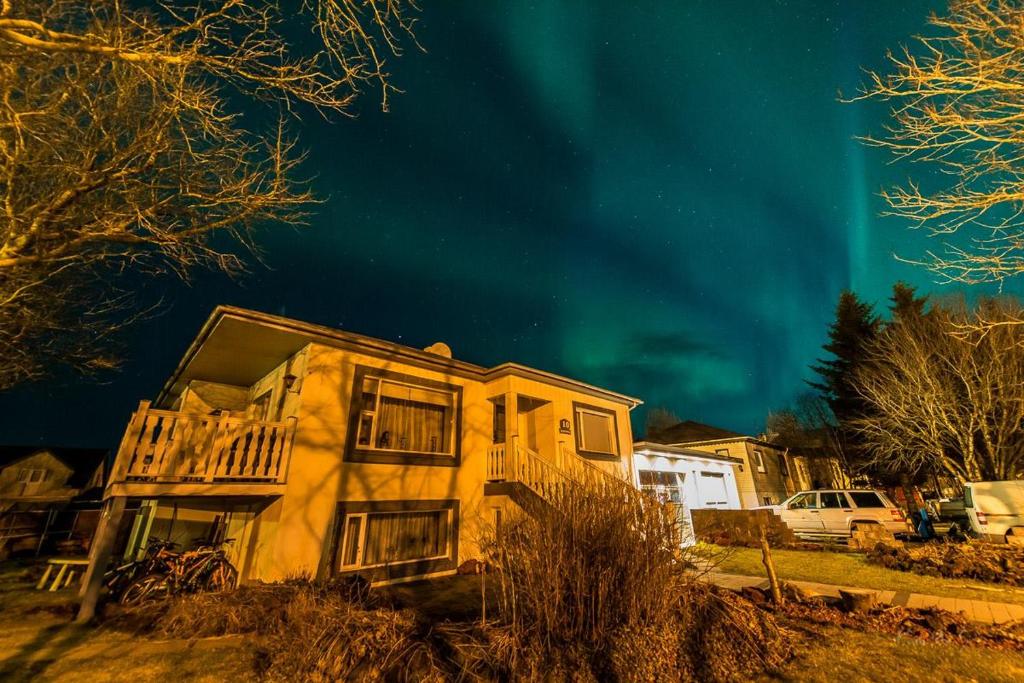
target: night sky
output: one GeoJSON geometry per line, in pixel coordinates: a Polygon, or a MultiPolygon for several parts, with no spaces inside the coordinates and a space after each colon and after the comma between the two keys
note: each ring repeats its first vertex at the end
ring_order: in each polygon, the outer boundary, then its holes
{"type": "MultiPolygon", "coordinates": [[[[682,417],[746,432],[762,430],[766,411],[784,406],[804,389],[841,289],[853,288],[870,301],[883,301],[896,278],[936,291],[925,272],[897,262],[891,253],[919,254],[925,240],[897,219],[882,219],[878,189],[906,177],[908,169],[889,165],[884,152],[863,147],[852,136],[882,129],[885,106],[840,104],[837,92],[852,93],[861,79],[860,67],[880,68],[885,53],[921,30],[936,2],[689,0],[682,2],[447,2],[426,4],[417,35],[428,52],[409,51],[392,65],[396,84],[405,91],[383,115],[373,92],[365,94],[358,119],[328,123],[306,114],[300,133],[315,188],[326,200],[307,229],[278,228],[263,234],[266,264],[238,282],[207,273],[187,285],[170,279],[146,282],[143,301],[164,300],[164,314],[139,325],[125,341],[129,350],[124,372],[99,382],[67,376],[0,395],[5,424],[0,441],[115,447],[134,404],[154,396],[216,303],[241,305],[422,347],[443,339],[460,359],[487,365],[511,360],[581,379],[670,408],[682,417]]],[[[645,407],[633,413],[636,433],[641,434],[645,407]]]]}

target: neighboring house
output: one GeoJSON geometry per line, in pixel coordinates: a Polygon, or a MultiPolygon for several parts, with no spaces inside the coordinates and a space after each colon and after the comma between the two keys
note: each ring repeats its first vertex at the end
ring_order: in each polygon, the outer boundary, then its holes
{"type": "Polygon", "coordinates": [[[37,552],[44,548],[44,542],[55,537],[65,540],[76,538],[81,541],[79,549],[87,543],[93,532],[98,515],[105,470],[106,450],[33,446],[0,446],[0,556],[19,551],[37,552]]]}
{"type": "Polygon", "coordinates": [[[542,499],[547,484],[573,477],[576,472],[632,483],[630,412],[640,401],[571,379],[512,363],[487,368],[453,359],[444,343],[421,350],[343,331],[233,307],[217,307],[154,402],[143,401],[127,426],[106,491],[108,519],[98,534],[90,574],[107,562],[104,552],[134,554],[152,535],[187,543],[197,538],[234,538],[229,550],[242,580],[278,581],[290,577],[359,573],[375,581],[394,581],[451,573],[463,562],[479,556],[479,541],[518,501],[542,499]],[[122,513],[126,505],[140,510],[132,519],[122,513]],[[113,529],[121,528],[118,546],[113,529]]]}
{"type": "Polygon", "coordinates": [[[102,487],[106,450],[33,446],[0,446],[0,505],[5,503],[52,502],[69,501],[87,490],[102,487]]]}
{"type": "Polygon", "coordinates": [[[837,457],[828,454],[827,449],[816,447],[796,448],[790,449],[790,454],[804,463],[803,467],[807,473],[805,478],[811,482],[808,488],[817,489],[837,489],[848,488],[852,485],[851,480],[841,462],[837,457]]]}
{"type": "Polygon", "coordinates": [[[807,466],[789,454],[788,450],[761,439],[692,421],[684,421],[647,437],[646,441],[710,453],[726,458],[732,458],[740,461],[736,466],[736,483],[741,506],[746,509],[779,503],[794,492],[810,487],[810,478],[806,471],[807,466]]]}
{"type": "Polygon", "coordinates": [[[739,458],[685,448],[643,441],[633,443],[633,458],[636,476],[641,489],[665,502],[673,503],[678,507],[683,528],[683,543],[688,545],[694,542],[689,512],[694,509],[739,509],[741,505],[736,478],[736,468],[745,462],[739,458]]]}

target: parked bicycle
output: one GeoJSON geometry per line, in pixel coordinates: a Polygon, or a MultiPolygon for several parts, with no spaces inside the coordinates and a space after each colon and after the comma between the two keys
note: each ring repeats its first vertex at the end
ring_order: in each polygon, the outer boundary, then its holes
{"type": "Polygon", "coordinates": [[[130,585],[139,578],[150,574],[157,573],[167,566],[179,554],[173,550],[178,545],[170,541],[153,537],[149,540],[145,553],[141,559],[131,561],[115,567],[107,572],[104,576],[104,583],[112,599],[119,600],[130,585]]]}
{"type": "Polygon", "coordinates": [[[153,570],[133,580],[120,595],[119,603],[126,605],[133,605],[149,600],[187,593],[228,591],[237,587],[238,572],[228,559],[223,548],[224,544],[230,543],[232,539],[225,539],[220,545],[202,545],[191,551],[176,553],[163,565],[157,564],[153,570]]]}

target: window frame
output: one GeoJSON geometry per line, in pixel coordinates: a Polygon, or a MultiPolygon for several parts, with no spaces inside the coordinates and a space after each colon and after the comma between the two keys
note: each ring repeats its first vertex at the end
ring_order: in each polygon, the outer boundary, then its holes
{"type": "Polygon", "coordinates": [[[393,567],[405,564],[443,559],[449,556],[452,542],[450,529],[451,529],[453,512],[451,508],[438,508],[430,510],[423,510],[371,511],[346,514],[341,530],[340,547],[341,552],[337,561],[337,569],[342,572],[378,569],[384,567],[393,567]],[[370,517],[385,515],[399,515],[416,513],[443,513],[446,518],[445,528],[449,531],[445,541],[444,552],[439,554],[426,557],[371,564],[363,563],[370,517]],[[359,518],[358,538],[355,539],[355,564],[343,564],[349,539],[350,521],[359,518]]]}
{"type": "Polygon", "coordinates": [[[762,473],[766,472],[764,461],[764,455],[762,450],[758,449],[751,449],[752,457],[755,461],[754,465],[757,472],[762,473]]]}
{"type": "Polygon", "coordinates": [[[461,465],[463,386],[373,367],[360,365],[355,368],[350,398],[348,431],[343,459],[347,462],[456,467],[461,465]],[[447,452],[412,451],[393,448],[380,448],[373,445],[378,424],[377,418],[382,393],[381,388],[384,383],[404,385],[414,388],[453,394],[452,416],[450,421],[451,437],[451,449],[447,452]],[[379,379],[374,406],[364,405],[363,386],[366,379],[379,379]],[[373,415],[372,431],[369,444],[359,444],[360,428],[369,413],[373,415]]]}
{"type": "Polygon", "coordinates": [[[858,490],[856,491],[845,491],[848,499],[852,504],[855,509],[878,510],[887,508],[888,506],[885,500],[878,492],[871,490],[858,490]],[[880,504],[876,506],[864,506],[860,505],[855,495],[867,494],[874,496],[880,504]]]}
{"type": "Polygon", "coordinates": [[[358,574],[372,581],[406,578],[453,570],[457,567],[459,552],[460,501],[455,499],[363,501],[342,501],[338,503],[329,546],[325,550],[321,563],[320,576],[330,576],[358,574]],[[360,561],[364,550],[368,516],[381,513],[426,512],[449,511],[448,522],[447,555],[381,564],[370,566],[342,565],[349,519],[360,517],[360,540],[363,546],[358,549],[357,557],[360,561]]]}
{"type": "Polygon", "coordinates": [[[572,406],[575,431],[574,438],[577,454],[588,459],[615,461],[620,461],[622,451],[619,436],[617,413],[614,409],[609,409],[580,402],[573,401],[572,406]],[[611,437],[613,452],[605,452],[588,450],[583,447],[583,438],[581,412],[588,412],[592,414],[598,414],[610,417],[611,437]]]}

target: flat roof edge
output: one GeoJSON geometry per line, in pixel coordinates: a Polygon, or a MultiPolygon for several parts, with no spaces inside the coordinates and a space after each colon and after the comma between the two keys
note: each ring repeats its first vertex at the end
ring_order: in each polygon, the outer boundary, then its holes
{"type": "Polygon", "coordinates": [[[512,362],[508,362],[489,368],[471,363],[434,354],[408,346],[360,334],[285,317],[230,305],[218,305],[213,309],[170,376],[161,389],[156,399],[157,406],[172,392],[175,384],[222,320],[232,318],[309,336],[311,342],[324,341],[355,345],[394,355],[407,357],[436,366],[441,369],[477,376],[482,381],[488,381],[509,374],[522,376],[544,382],[563,382],[586,393],[595,394],[611,400],[629,405],[631,410],[644,402],[639,399],[563,376],[512,362]]]}

